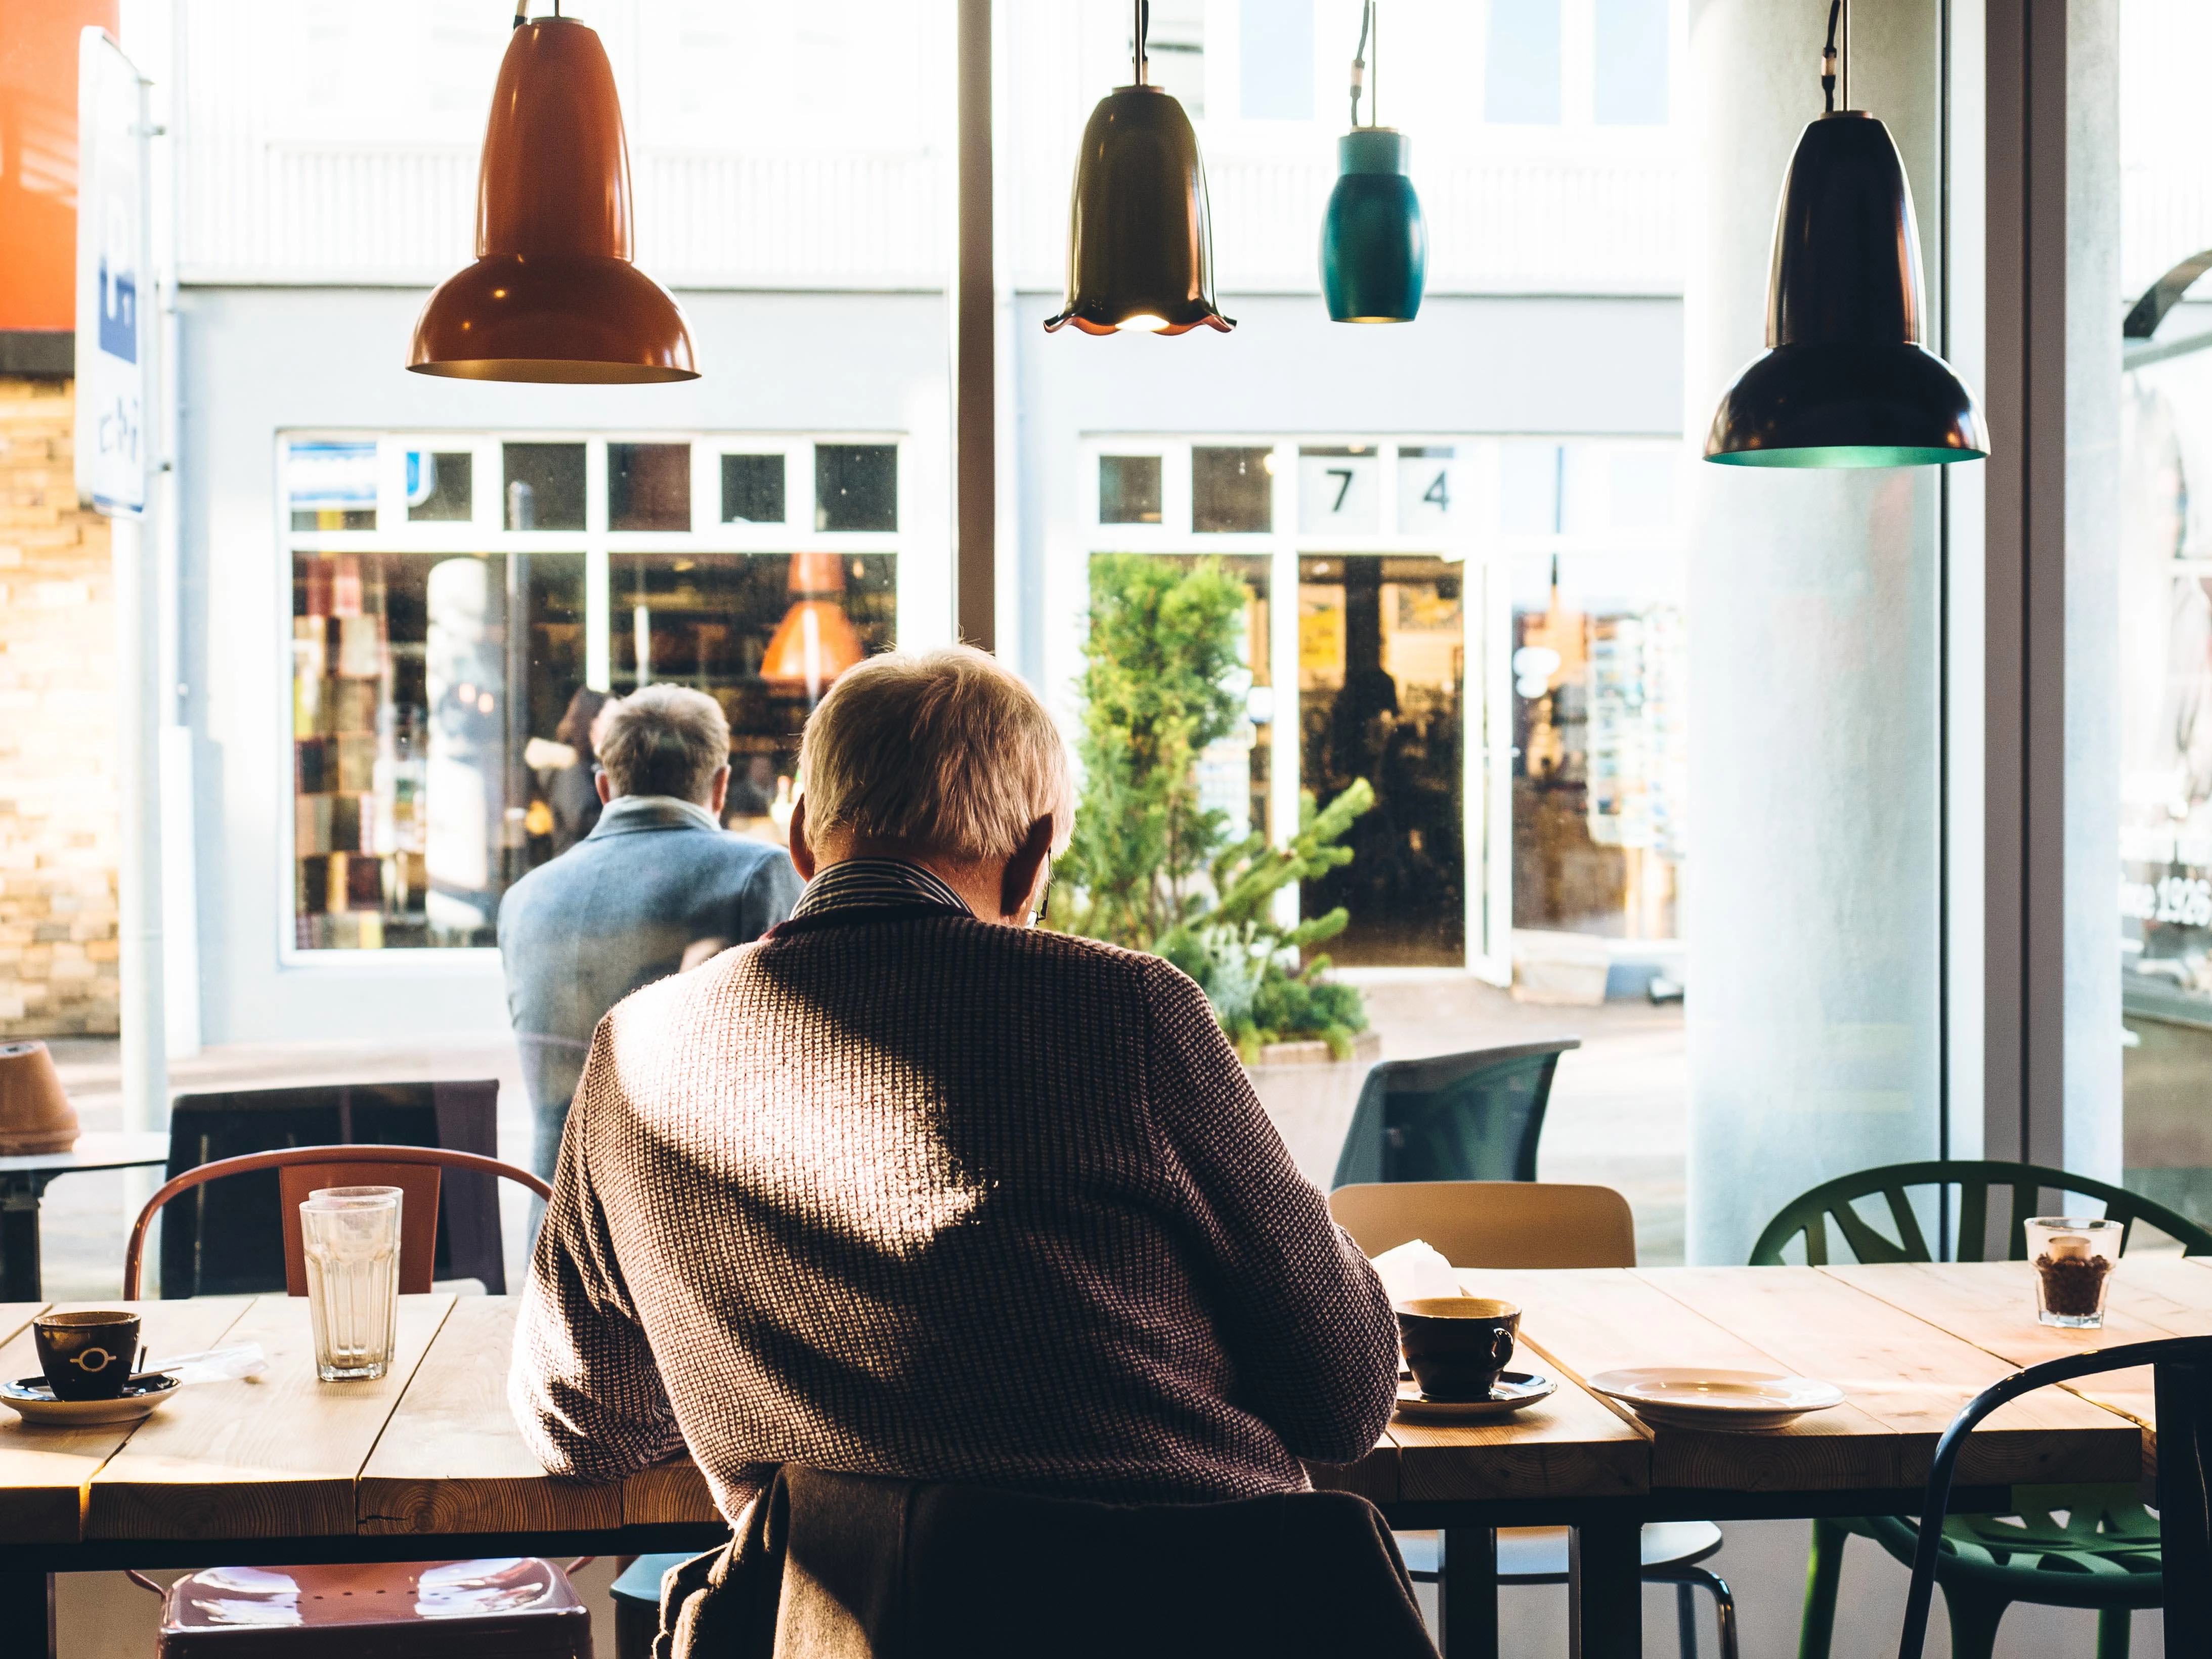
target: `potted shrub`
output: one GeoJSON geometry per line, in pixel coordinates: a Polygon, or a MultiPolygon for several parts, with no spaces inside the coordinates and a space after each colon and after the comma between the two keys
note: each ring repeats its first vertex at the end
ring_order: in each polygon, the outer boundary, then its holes
{"type": "Polygon", "coordinates": [[[1050,920],[1057,927],[1165,957],[1200,984],[1302,1170],[1323,1183],[1332,1171],[1366,1067],[1380,1051],[1356,988],[1328,977],[1329,959],[1315,950],[1347,925],[1341,908],[1286,927],[1274,917],[1279,891],[1352,859],[1340,838],[1374,799],[1368,783],[1356,781],[1324,809],[1304,796],[1297,833],[1279,848],[1258,834],[1232,842],[1224,813],[1202,807],[1195,775],[1199,755],[1246,718],[1237,639],[1248,596],[1243,584],[1207,560],[1191,565],[1147,555],[1104,555],[1093,559],[1079,752],[1085,775],[1073,842],[1059,871],[1050,920]]]}

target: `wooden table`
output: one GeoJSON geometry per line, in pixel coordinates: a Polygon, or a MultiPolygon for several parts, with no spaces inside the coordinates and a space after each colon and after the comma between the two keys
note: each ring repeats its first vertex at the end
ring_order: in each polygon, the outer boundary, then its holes
{"type": "MultiPolygon", "coordinates": [[[[1400,1527],[1443,1529],[1445,1639],[1452,1659],[1495,1651],[1494,1527],[1519,1523],[1575,1527],[1574,1643],[1589,1659],[1626,1659],[1641,1652],[1637,1530],[1644,1521],[1913,1512],[1938,1435],[1965,1401],[2023,1363],[2099,1345],[2098,1335],[2038,1327],[2026,1267],[1978,1266],[1466,1273],[1466,1289],[1522,1304],[1525,1347],[1562,1385],[1547,1403],[1507,1423],[1453,1429],[1394,1424],[1369,1458],[1316,1479],[1365,1493],[1400,1527]],[[1669,1363],[1796,1371],[1834,1382],[1848,1403],[1769,1436],[1651,1430],[1583,1389],[1579,1380],[1613,1366],[1669,1363]]],[[[504,1387],[516,1304],[506,1297],[403,1297],[401,1352],[391,1375],[375,1382],[319,1385],[313,1379],[304,1301],[275,1296],[148,1303],[139,1308],[155,1354],[254,1340],[270,1354],[263,1378],[191,1388],[143,1425],[59,1431],[0,1421],[0,1606],[24,1606],[53,1571],[538,1553],[616,1553],[709,1547],[726,1534],[696,1468],[679,1462],[602,1487],[553,1481],[537,1468],[507,1415],[504,1387]]],[[[1958,1507],[2005,1511],[2015,1486],[2137,1482],[2156,1450],[2148,1376],[2124,1372],[2028,1396],[2000,1411],[1968,1444],[1958,1507]]],[[[2212,1331],[2212,1267],[2177,1259],[2130,1258],[2116,1274],[2105,1342],[2212,1331]]],[[[33,1375],[32,1303],[0,1304],[0,1376],[33,1375]]]]}

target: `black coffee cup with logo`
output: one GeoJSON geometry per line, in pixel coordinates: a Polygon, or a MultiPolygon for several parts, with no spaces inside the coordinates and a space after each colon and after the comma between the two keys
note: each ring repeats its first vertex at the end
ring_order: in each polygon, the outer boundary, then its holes
{"type": "Polygon", "coordinates": [[[139,1345],[140,1319],[137,1314],[119,1311],[54,1312],[34,1320],[34,1344],[43,1371],[57,1399],[76,1401],[112,1399],[120,1396],[132,1371],[139,1345]]]}
{"type": "Polygon", "coordinates": [[[1400,1304],[1395,1310],[1404,1354],[1424,1396],[1434,1401],[1471,1401],[1488,1399],[1514,1352],[1521,1310],[1512,1303],[1488,1298],[1462,1297],[1414,1299],[1400,1304]]]}

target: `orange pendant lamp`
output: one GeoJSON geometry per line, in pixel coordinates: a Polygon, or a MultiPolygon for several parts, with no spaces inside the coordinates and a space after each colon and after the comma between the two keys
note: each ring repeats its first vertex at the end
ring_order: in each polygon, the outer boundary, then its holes
{"type": "Polygon", "coordinates": [[[863,659],[866,648],[838,598],[846,587],[842,558],[835,553],[805,552],[793,554],[787,586],[796,598],[769,642],[758,672],[772,691],[789,695],[803,694],[811,708],[836,678],[863,659]]]}
{"type": "Polygon", "coordinates": [[[629,169],[623,121],[611,65],[596,32],[556,14],[532,21],[519,11],[497,82],[481,161],[475,262],[436,289],[416,324],[408,368],[421,374],[504,381],[605,384],[670,382],[698,378],[689,325],[674,297],[634,264],[629,169]]]}

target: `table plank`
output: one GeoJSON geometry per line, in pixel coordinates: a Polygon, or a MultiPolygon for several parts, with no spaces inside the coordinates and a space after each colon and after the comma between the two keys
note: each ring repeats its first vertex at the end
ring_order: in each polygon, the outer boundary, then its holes
{"type": "MultiPolygon", "coordinates": [[[[1504,1297],[1523,1306],[1522,1334],[1527,1344],[1578,1382],[1602,1370],[1638,1365],[1695,1365],[1771,1371],[1790,1368],[1628,1269],[1532,1271],[1472,1270],[1460,1275],[1468,1293],[1504,1297]]],[[[1878,1419],[1850,1403],[1832,1411],[1812,1414],[1772,1434],[1653,1430],[1651,1484],[1662,1487],[1715,1487],[1747,1492],[1893,1487],[1898,1483],[1896,1437],[1878,1419]]]]}
{"type": "Polygon", "coordinates": [[[519,1302],[510,1297],[459,1297],[431,1344],[362,1471],[357,1498],[360,1530],[377,1534],[582,1529],[615,1527],[622,1521],[621,1488],[551,1480],[523,1441],[506,1403],[506,1383],[519,1302]]]}
{"type": "MultiPolygon", "coordinates": [[[[33,1426],[0,1409],[0,1543],[73,1542],[80,1537],[83,1489],[95,1473],[143,1425],[123,1424],[66,1429],[33,1426]]],[[[248,1297],[209,1297],[170,1302],[64,1304],[61,1307],[131,1308],[141,1316],[143,1337],[157,1356],[215,1346],[252,1304],[248,1297]]],[[[15,1316],[25,1304],[9,1304],[0,1311],[0,1328],[15,1328],[0,1349],[0,1376],[13,1378],[39,1375],[40,1369],[27,1320],[15,1325],[15,1316]]],[[[157,1416],[165,1416],[184,1405],[182,1397],[162,1407],[157,1416]]]]}
{"type": "Polygon", "coordinates": [[[437,1294],[400,1297],[395,1363],[383,1379],[325,1384],[316,1380],[307,1299],[276,1296],[258,1297],[228,1334],[231,1341],[259,1341],[269,1352],[269,1369],[259,1377],[200,1385],[146,1424],[93,1478],[87,1490],[85,1536],[110,1539],[306,1537],[353,1534],[356,1528],[356,1480],[455,1297],[437,1294]]]}
{"type": "MultiPolygon", "coordinates": [[[[1796,1371],[1829,1381],[1894,1436],[1899,1456],[1896,1484],[1911,1487],[1924,1483],[1936,1439],[1966,1402],[2013,1369],[1942,1321],[1930,1322],[1858,1288],[1855,1279],[1814,1267],[1651,1269],[1638,1275],[1796,1371]]],[[[2142,1465],[2142,1437],[2136,1425],[2075,1395],[2052,1389],[2022,1397],[2002,1408],[1975,1432],[1961,1456],[1959,1479],[1968,1484],[2110,1483],[2136,1480],[2142,1465]]],[[[1931,1267],[1937,1279],[1956,1269],[1946,1264],[1931,1267]]]]}
{"type": "Polygon", "coordinates": [[[722,1519],[701,1469],[686,1455],[652,1467],[629,1478],[621,1487],[621,1521],[625,1525],[690,1522],[716,1523],[722,1519]]]}
{"type": "MultiPolygon", "coordinates": [[[[0,1303],[0,1345],[8,1342],[24,1331],[31,1322],[49,1304],[35,1302],[0,1303]]],[[[0,1376],[17,1375],[0,1370],[0,1376]]]]}
{"type": "Polygon", "coordinates": [[[1648,1431],[1618,1414],[1570,1377],[1558,1376],[1559,1389],[1551,1398],[1500,1423],[1449,1425],[1391,1421],[1387,1432],[1397,1449],[1397,1497],[1407,1501],[1486,1498],[1503,1500],[1629,1496],[1647,1492],[1651,1484],[1652,1444],[1648,1431]]]}

